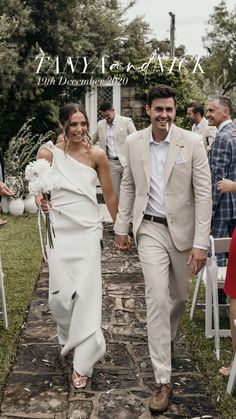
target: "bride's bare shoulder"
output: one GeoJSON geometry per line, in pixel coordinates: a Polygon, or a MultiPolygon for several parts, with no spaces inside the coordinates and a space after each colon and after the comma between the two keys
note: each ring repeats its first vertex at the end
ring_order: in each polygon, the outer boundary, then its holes
{"type": "Polygon", "coordinates": [[[101,158],[106,157],[106,155],[105,151],[100,148],[95,146],[91,146],[91,152],[94,156],[95,157],[101,158]]]}

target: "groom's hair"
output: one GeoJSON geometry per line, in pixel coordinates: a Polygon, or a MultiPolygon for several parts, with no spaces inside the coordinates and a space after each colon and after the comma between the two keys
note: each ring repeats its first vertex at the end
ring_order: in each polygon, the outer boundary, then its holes
{"type": "Polygon", "coordinates": [[[176,94],[174,89],[170,86],[162,84],[161,84],[151,88],[148,93],[147,99],[147,103],[149,107],[151,107],[153,100],[161,98],[173,98],[175,106],[176,106],[176,94]]]}

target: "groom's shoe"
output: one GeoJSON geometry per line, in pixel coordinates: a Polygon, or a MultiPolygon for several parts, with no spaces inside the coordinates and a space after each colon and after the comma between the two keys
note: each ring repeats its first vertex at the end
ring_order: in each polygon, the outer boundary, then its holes
{"type": "Polygon", "coordinates": [[[173,391],[172,387],[170,383],[166,384],[158,384],[151,397],[149,403],[149,407],[150,411],[154,412],[161,413],[167,410],[169,404],[169,400],[173,393],[173,391]]]}

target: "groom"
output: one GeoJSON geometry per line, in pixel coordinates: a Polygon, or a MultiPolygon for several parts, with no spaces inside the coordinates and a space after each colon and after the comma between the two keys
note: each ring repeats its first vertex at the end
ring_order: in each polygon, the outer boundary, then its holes
{"type": "Polygon", "coordinates": [[[132,214],[134,237],[136,241],[145,281],[149,349],[157,386],[149,402],[150,411],[161,413],[168,409],[169,398],[172,394],[171,375],[171,345],[174,341],[179,323],[182,316],[189,293],[191,274],[197,274],[206,261],[211,219],[211,183],[207,157],[201,136],[182,129],[173,124],[176,112],[176,103],[175,92],[170,86],[158,85],[149,91],[146,111],[152,123],[148,128],[129,135],[127,139],[126,162],[121,187],[119,209],[115,225],[115,244],[120,249],[129,249],[130,245],[128,235],[130,219],[132,214]]]}

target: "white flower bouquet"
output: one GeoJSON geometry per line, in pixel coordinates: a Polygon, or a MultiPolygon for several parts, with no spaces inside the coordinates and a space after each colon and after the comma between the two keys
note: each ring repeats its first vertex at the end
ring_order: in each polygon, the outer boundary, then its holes
{"type": "MultiPolygon", "coordinates": [[[[57,178],[53,173],[53,169],[49,162],[45,159],[38,159],[37,161],[31,162],[26,166],[25,173],[26,180],[28,181],[28,188],[30,193],[34,195],[42,194],[43,198],[48,201],[50,200],[50,192],[54,189],[58,189],[57,182],[57,178]]],[[[49,213],[45,214],[45,218],[47,239],[50,248],[53,248],[53,237],[55,237],[55,233],[50,215],[50,208],[49,213]]]]}

